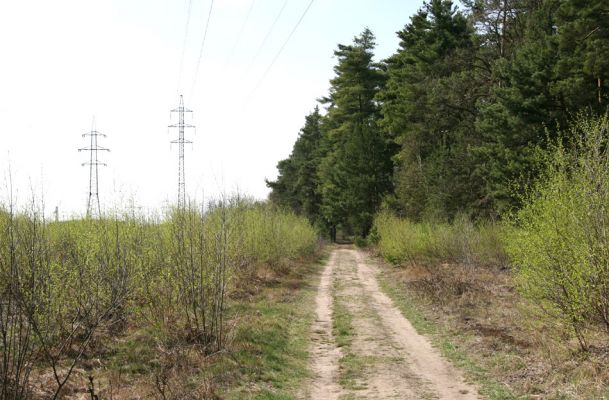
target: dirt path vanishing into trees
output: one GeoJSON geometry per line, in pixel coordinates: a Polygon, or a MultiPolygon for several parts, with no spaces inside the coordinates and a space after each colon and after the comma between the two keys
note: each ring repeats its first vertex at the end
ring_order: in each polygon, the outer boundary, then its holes
{"type": "Polygon", "coordinates": [[[380,290],[376,277],[377,269],[364,253],[350,248],[343,247],[334,250],[322,274],[316,301],[316,319],[313,326],[311,358],[314,377],[304,397],[311,399],[465,399],[479,399],[476,387],[465,382],[460,372],[445,359],[431,345],[428,339],[418,334],[407,319],[403,316],[387,295],[380,290]]]}

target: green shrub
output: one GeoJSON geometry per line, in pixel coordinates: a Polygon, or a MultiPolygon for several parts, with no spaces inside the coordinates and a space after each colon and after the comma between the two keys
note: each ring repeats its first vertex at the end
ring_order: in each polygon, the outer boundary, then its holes
{"type": "Polygon", "coordinates": [[[517,281],[523,294],[539,303],[550,315],[562,321],[573,329],[582,349],[587,349],[585,330],[594,322],[600,322],[609,330],[609,154],[607,150],[609,125],[607,117],[599,119],[584,119],[580,117],[574,124],[568,135],[575,140],[571,145],[572,151],[568,151],[560,144],[553,149],[547,163],[547,170],[543,179],[533,187],[524,203],[524,207],[515,215],[507,232],[507,250],[517,268],[517,281]]]}
{"type": "Polygon", "coordinates": [[[364,248],[368,246],[368,241],[367,239],[360,236],[355,236],[354,241],[355,246],[356,246],[360,248],[364,248]]]}
{"type": "Polygon", "coordinates": [[[241,211],[243,242],[241,251],[245,253],[250,260],[255,263],[281,267],[282,260],[299,258],[314,251],[317,244],[317,236],[315,231],[305,218],[297,216],[291,212],[276,209],[266,204],[243,204],[241,211]]]}
{"type": "Polygon", "coordinates": [[[466,216],[460,216],[455,219],[452,224],[424,222],[420,223],[414,223],[406,219],[398,217],[384,210],[375,217],[373,229],[373,241],[376,245],[379,252],[385,259],[394,264],[423,262],[431,260],[439,260],[449,262],[458,262],[473,265],[505,265],[505,258],[499,225],[491,223],[482,223],[476,226],[466,216]]]}
{"type": "MultiPolygon", "coordinates": [[[[29,373],[36,367],[75,366],[84,354],[89,352],[93,335],[103,327],[115,334],[129,323],[150,328],[162,356],[179,346],[197,347],[207,352],[219,351],[225,345],[226,327],[224,311],[240,271],[253,269],[260,263],[283,269],[292,260],[312,254],[317,248],[316,233],[306,219],[259,203],[236,197],[213,202],[204,213],[196,204],[170,211],[164,218],[142,218],[117,212],[115,216],[47,223],[36,206],[17,214],[12,204],[0,205],[0,331],[8,334],[0,335],[0,378],[0,397],[27,397],[29,373]]],[[[57,395],[69,378],[72,368],[65,374],[54,374],[57,395]]]]}

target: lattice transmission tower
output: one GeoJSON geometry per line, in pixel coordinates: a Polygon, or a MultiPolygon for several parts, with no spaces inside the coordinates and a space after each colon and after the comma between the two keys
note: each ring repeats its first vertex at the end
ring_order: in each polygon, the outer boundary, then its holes
{"type": "Polygon", "coordinates": [[[178,209],[184,209],[186,201],[185,182],[184,151],[184,145],[193,143],[185,138],[185,129],[190,128],[195,128],[195,126],[190,124],[185,123],[185,113],[192,113],[193,111],[184,107],[183,95],[180,95],[179,106],[171,111],[171,114],[178,113],[178,123],[169,125],[169,128],[178,128],[178,138],[170,142],[173,144],[178,144],[179,149],[178,164],[178,209]]]}
{"type": "Polygon", "coordinates": [[[81,164],[82,166],[89,165],[89,188],[87,204],[87,218],[90,218],[94,216],[101,216],[101,209],[99,195],[99,166],[107,166],[107,164],[99,161],[98,154],[101,151],[111,151],[107,148],[105,148],[98,145],[98,137],[105,137],[107,136],[96,130],[95,123],[95,118],[93,118],[92,127],[91,131],[82,135],[82,137],[90,137],[90,142],[89,146],[78,149],[79,152],[84,151],[89,151],[89,161],[81,164]]]}

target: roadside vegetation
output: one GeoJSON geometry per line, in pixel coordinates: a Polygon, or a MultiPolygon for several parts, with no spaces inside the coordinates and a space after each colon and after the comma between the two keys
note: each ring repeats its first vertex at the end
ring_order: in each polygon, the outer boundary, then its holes
{"type": "Polygon", "coordinates": [[[595,333],[605,334],[604,350],[609,350],[606,345],[609,341],[609,150],[609,120],[606,116],[599,119],[587,119],[580,117],[566,137],[573,141],[566,150],[561,141],[549,156],[547,170],[544,175],[531,189],[530,193],[524,200],[524,207],[517,212],[513,219],[515,229],[506,230],[507,249],[516,267],[516,281],[523,294],[539,304],[548,315],[558,320],[573,332],[582,351],[600,350],[587,339],[595,333]]]}
{"type": "MultiPolygon", "coordinates": [[[[138,217],[117,213],[102,218],[52,222],[46,221],[41,207],[34,201],[27,210],[16,210],[11,203],[2,206],[0,216],[0,399],[60,398],[81,393],[119,399],[134,393],[163,399],[210,398],[262,379],[268,384],[264,391],[272,393],[288,380],[285,370],[304,377],[306,351],[303,342],[310,309],[298,306],[307,293],[301,291],[314,272],[303,260],[311,263],[318,251],[317,235],[306,219],[237,197],[211,202],[204,211],[194,204],[183,210],[174,210],[162,217],[138,217]],[[259,351],[264,355],[259,363],[252,360],[259,351]],[[286,298],[269,300],[280,293],[286,298]],[[277,377],[268,374],[276,370],[277,377]],[[268,343],[264,337],[275,339],[268,343]]],[[[299,380],[290,380],[290,387],[299,380]]]]}
{"type": "MultiPolygon", "coordinates": [[[[139,396],[163,399],[235,398],[282,399],[295,395],[306,376],[306,337],[313,310],[310,287],[316,269],[311,263],[318,253],[318,236],[353,239],[358,247],[369,246],[387,261],[380,281],[421,332],[432,334],[438,347],[468,372],[489,398],[609,398],[609,87],[609,11],[606,0],[462,0],[458,7],[450,0],[428,0],[397,34],[400,41],[397,51],[384,60],[375,60],[375,36],[368,28],[333,52],[337,61],[327,94],[307,117],[290,155],[278,163],[278,177],[266,183],[271,190],[267,204],[236,197],[219,199],[203,209],[196,204],[155,217],[138,217],[117,211],[101,218],[53,222],[45,221],[43,204],[34,200],[27,209],[16,209],[11,201],[0,206],[0,399],[54,399],[85,394],[116,399],[139,396]]],[[[347,356],[342,361],[344,383],[352,384],[362,360],[350,353],[353,320],[343,299],[334,299],[334,331],[347,356]]]]}
{"type": "Polygon", "coordinates": [[[499,223],[473,223],[464,218],[457,218],[451,223],[414,223],[387,212],[380,213],[376,218],[370,239],[379,255],[398,268],[384,268],[384,286],[420,329],[434,335],[437,345],[450,357],[470,372],[470,376],[481,383],[491,398],[515,398],[519,396],[539,395],[545,398],[609,398],[609,331],[607,321],[609,202],[609,155],[607,148],[609,122],[607,117],[595,118],[580,116],[549,151],[542,154],[545,172],[522,199],[522,207],[499,223]],[[510,389],[497,391],[497,381],[510,389]],[[575,140],[566,146],[565,140],[575,140]]]}
{"type": "Polygon", "coordinates": [[[375,37],[367,28],[350,43],[337,45],[335,72],[326,96],[307,118],[290,155],[278,163],[278,179],[267,183],[272,190],[269,200],[306,217],[331,240],[349,236],[359,248],[369,245],[397,269],[385,269],[386,289],[421,312],[442,339],[438,344],[448,354],[459,355],[480,380],[491,377],[486,393],[495,398],[524,395],[550,398],[609,398],[609,235],[609,169],[607,108],[609,103],[609,21],[606,0],[472,1],[428,0],[397,34],[400,42],[396,51],[384,60],[375,59],[375,37]]]}

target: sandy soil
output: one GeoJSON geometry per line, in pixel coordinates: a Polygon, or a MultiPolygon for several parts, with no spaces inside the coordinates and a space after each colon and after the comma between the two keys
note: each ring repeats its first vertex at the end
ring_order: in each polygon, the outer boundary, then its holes
{"type": "Polygon", "coordinates": [[[418,334],[386,295],[380,290],[376,277],[378,270],[364,253],[348,248],[340,248],[334,251],[322,275],[316,302],[317,317],[313,327],[312,367],[315,377],[305,397],[314,399],[479,399],[477,388],[465,382],[460,372],[455,368],[432,347],[428,339],[418,334]],[[333,298],[344,306],[352,317],[353,333],[351,343],[347,348],[338,348],[332,335],[333,298]],[[341,370],[341,357],[351,357],[345,361],[341,370]],[[351,366],[348,377],[345,371],[349,361],[351,366]]]}
{"type": "Polygon", "coordinates": [[[312,340],[314,344],[311,353],[311,357],[313,361],[312,368],[316,377],[312,384],[307,397],[311,399],[338,399],[343,392],[338,382],[338,362],[341,356],[341,352],[335,343],[332,334],[332,299],[331,295],[332,283],[332,277],[337,258],[339,253],[334,252],[331,256],[322,274],[316,299],[316,318],[313,324],[312,340]]]}

